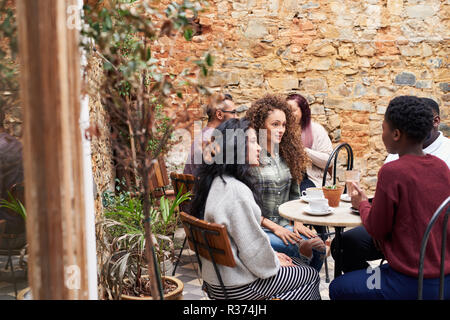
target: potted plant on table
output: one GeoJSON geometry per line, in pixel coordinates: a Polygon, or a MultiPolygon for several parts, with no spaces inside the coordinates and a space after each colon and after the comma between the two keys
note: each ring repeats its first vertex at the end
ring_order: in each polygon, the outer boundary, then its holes
{"type": "Polygon", "coordinates": [[[330,185],[328,186],[324,186],[322,187],[324,195],[324,197],[329,200],[328,201],[330,207],[338,207],[340,202],[340,199],[343,192],[344,188],[343,186],[334,185],[330,185]]]}

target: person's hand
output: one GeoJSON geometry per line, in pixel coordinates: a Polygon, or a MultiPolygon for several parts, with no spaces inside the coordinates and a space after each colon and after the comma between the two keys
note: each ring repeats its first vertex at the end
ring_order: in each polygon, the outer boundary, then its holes
{"type": "Polygon", "coordinates": [[[351,199],[352,207],[356,209],[359,209],[359,206],[362,201],[367,201],[368,199],[367,195],[364,192],[355,182],[352,182],[352,188],[353,190],[351,195],[351,199]]]}
{"type": "Polygon", "coordinates": [[[274,234],[280,238],[284,243],[286,246],[290,244],[288,243],[295,244],[301,240],[300,236],[293,232],[281,226],[277,226],[275,230],[274,229],[274,234]]]}
{"type": "Polygon", "coordinates": [[[281,266],[294,266],[294,265],[291,258],[285,254],[284,253],[276,252],[276,254],[279,260],[281,266]]]}
{"type": "Polygon", "coordinates": [[[293,229],[296,234],[297,234],[299,238],[301,234],[309,238],[312,238],[317,236],[317,232],[314,230],[312,230],[305,226],[301,222],[295,221],[294,223],[294,227],[293,229]]]}
{"type": "Polygon", "coordinates": [[[326,246],[322,239],[318,238],[320,237],[316,237],[311,239],[305,240],[302,241],[299,246],[299,252],[304,256],[310,259],[311,259],[313,254],[311,250],[315,249],[322,252],[326,252],[326,246]]]}

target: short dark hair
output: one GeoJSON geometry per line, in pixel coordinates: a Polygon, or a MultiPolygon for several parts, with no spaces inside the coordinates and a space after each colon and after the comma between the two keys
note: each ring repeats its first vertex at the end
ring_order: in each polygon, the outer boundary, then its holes
{"type": "Polygon", "coordinates": [[[438,103],[434,100],[430,98],[421,98],[425,103],[435,111],[438,116],[440,113],[439,107],[438,103]]]}
{"type": "Polygon", "coordinates": [[[223,94],[224,93],[214,93],[210,99],[210,101],[206,107],[206,113],[208,117],[208,121],[212,121],[215,117],[216,111],[218,110],[222,110],[226,105],[226,101],[233,101],[233,99],[231,95],[227,93],[223,94]]]}
{"type": "Polygon", "coordinates": [[[392,129],[398,129],[408,137],[417,142],[421,142],[426,138],[433,127],[433,115],[432,108],[421,98],[413,96],[400,96],[391,100],[387,108],[385,115],[385,120],[388,122],[392,129]]]}
{"type": "Polygon", "coordinates": [[[227,93],[225,93],[224,96],[225,97],[224,100],[228,100],[233,101],[233,98],[231,94],[227,93]]]}

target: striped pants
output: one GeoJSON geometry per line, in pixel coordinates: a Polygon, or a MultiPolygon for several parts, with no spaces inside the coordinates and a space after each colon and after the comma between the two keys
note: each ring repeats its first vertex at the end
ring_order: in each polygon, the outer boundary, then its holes
{"type": "MultiPolygon", "coordinates": [[[[319,284],[320,280],[318,272],[313,268],[304,264],[300,259],[292,258],[293,261],[296,266],[286,267],[281,267],[276,275],[266,279],[259,279],[249,284],[237,287],[225,287],[229,299],[250,300],[280,299],[283,300],[320,300],[319,284]]],[[[209,299],[225,299],[221,286],[211,285],[205,282],[204,284],[207,290],[209,299]]]]}

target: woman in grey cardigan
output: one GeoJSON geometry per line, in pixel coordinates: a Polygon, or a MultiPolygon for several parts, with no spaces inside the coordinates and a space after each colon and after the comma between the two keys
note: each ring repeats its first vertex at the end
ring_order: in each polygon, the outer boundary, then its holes
{"type": "MultiPolygon", "coordinates": [[[[261,211],[257,201],[258,196],[248,179],[248,171],[252,165],[258,165],[260,148],[258,144],[255,130],[249,128],[249,122],[245,119],[231,119],[221,124],[217,129],[222,133],[220,137],[215,137],[208,154],[204,154],[204,163],[198,170],[198,182],[195,188],[195,197],[192,208],[192,214],[199,218],[207,221],[225,225],[231,241],[231,245],[236,263],[234,268],[218,265],[225,286],[230,299],[320,299],[319,286],[320,279],[316,270],[304,264],[299,260],[290,258],[284,254],[275,252],[271,246],[267,235],[261,228],[261,211]]],[[[209,260],[201,258],[202,266],[202,276],[210,298],[219,299],[225,299],[212,264],[209,260]]]]}

